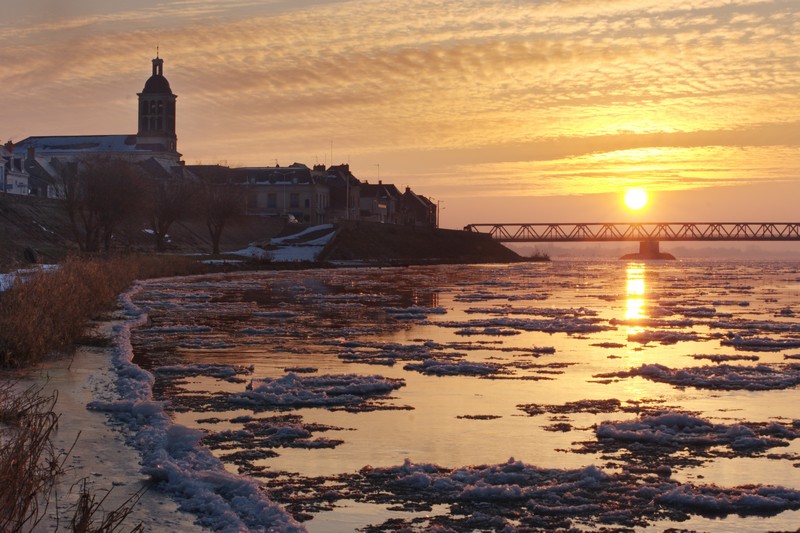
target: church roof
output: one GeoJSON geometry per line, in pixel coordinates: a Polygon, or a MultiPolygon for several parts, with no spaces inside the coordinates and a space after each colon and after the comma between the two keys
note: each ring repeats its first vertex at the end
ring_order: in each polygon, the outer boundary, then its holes
{"type": "Polygon", "coordinates": [[[56,153],[70,153],[117,152],[133,152],[137,150],[136,143],[137,135],[126,135],[82,135],[60,136],[37,136],[29,137],[16,144],[16,149],[25,149],[34,148],[37,152],[56,153]]]}
{"type": "Polygon", "coordinates": [[[152,60],[153,68],[152,75],[146,82],[143,90],[141,94],[173,94],[168,81],[163,75],[163,59],[157,57],[152,60]]]}
{"type": "Polygon", "coordinates": [[[172,94],[172,92],[168,80],[162,75],[152,75],[146,82],[141,94],[172,94]]]}

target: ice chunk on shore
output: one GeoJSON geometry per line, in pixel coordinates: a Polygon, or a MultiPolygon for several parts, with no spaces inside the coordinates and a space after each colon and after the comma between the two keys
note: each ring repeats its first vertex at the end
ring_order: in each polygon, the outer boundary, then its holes
{"type": "Polygon", "coordinates": [[[199,444],[203,433],[173,423],[165,411],[163,403],[152,401],[153,375],[132,363],[131,328],[147,323],[147,317],[132,301],[132,295],[142,288],[138,283],[133,289],[120,297],[120,302],[129,317],[124,323],[116,327],[113,363],[118,375],[116,386],[119,398],[91,402],[87,408],[107,412],[127,427],[129,443],[142,454],[142,472],[152,477],[159,489],[167,492],[176,500],[182,510],[194,513],[202,526],[218,531],[232,532],[245,531],[273,531],[300,532],[305,530],[289,513],[269,499],[257,481],[227,472],[222,463],[205,447],[199,444]]]}

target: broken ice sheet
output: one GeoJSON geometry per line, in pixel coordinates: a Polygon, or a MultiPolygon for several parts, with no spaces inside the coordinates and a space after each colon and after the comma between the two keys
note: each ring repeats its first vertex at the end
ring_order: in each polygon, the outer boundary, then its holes
{"type": "Polygon", "coordinates": [[[244,392],[236,393],[229,396],[229,401],[234,404],[256,408],[307,407],[329,407],[356,406],[369,403],[370,400],[384,398],[391,392],[405,385],[404,380],[386,378],[378,375],[366,376],[351,374],[307,376],[299,376],[293,372],[275,379],[253,379],[244,392]]]}
{"type": "Polygon", "coordinates": [[[741,366],[725,364],[687,368],[672,369],[660,364],[644,364],[640,367],[618,372],[595,374],[594,378],[617,378],[640,377],[654,381],[671,384],[677,386],[689,386],[701,389],[728,390],[749,390],[753,391],[787,389],[800,384],[800,364],[774,365],[760,364],[753,366],[741,366]]]}
{"type": "MultiPolygon", "coordinates": [[[[457,531],[514,529],[597,528],[603,526],[645,527],[661,520],[686,520],[692,515],[723,517],[730,514],[763,516],[800,508],[800,491],[776,486],[753,486],[726,488],[713,486],[684,484],[669,478],[669,468],[657,474],[636,475],[630,472],[609,473],[592,466],[576,469],[540,468],[511,458],[503,464],[468,466],[452,469],[429,463],[414,463],[407,459],[401,466],[379,468],[365,467],[358,473],[303,483],[304,492],[282,495],[289,504],[301,507],[319,499],[334,501],[357,497],[359,501],[378,503],[400,509],[415,510],[422,504],[428,509],[427,522],[429,528],[450,528],[457,531]],[[323,486],[316,490],[317,498],[309,498],[308,490],[315,486],[323,486]],[[446,512],[433,512],[445,505],[446,512]]],[[[393,530],[414,525],[412,519],[392,519],[391,524],[373,524],[369,531],[393,530]]]]}

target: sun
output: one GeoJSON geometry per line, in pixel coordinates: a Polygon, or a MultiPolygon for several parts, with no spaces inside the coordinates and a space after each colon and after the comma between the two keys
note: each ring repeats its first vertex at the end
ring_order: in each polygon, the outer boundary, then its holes
{"type": "Polygon", "coordinates": [[[645,207],[648,201],[648,196],[646,191],[640,187],[635,187],[627,190],[624,197],[624,202],[627,207],[632,210],[639,210],[645,207]]]}

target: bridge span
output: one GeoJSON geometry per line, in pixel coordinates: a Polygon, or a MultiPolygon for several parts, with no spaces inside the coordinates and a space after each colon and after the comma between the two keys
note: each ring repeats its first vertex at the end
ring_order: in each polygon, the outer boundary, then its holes
{"type": "Polygon", "coordinates": [[[628,222],[626,223],[497,223],[469,224],[463,228],[467,231],[487,233],[495,240],[512,243],[535,242],[615,242],[636,241],[640,242],[640,252],[624,258],[657,258],[668,259],[672,257],[659,251],[659,241],[800,241],[800,223],[758,222],[710,222],[706,223],[688,222],[652,223],[628,222]]]}

